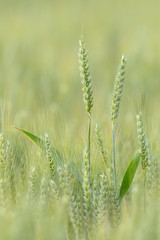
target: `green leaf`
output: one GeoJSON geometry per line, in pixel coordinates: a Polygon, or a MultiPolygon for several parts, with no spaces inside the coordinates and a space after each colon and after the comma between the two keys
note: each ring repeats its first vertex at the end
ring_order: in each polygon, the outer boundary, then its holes
{"type": "MultiPolygon", "coordinates": [[[[26,136],[39,147],[43,150],[45,150],[45,144],[43,140],[35,135],[31,133],[21,129],[15,127],[15,128],[26,136]]],[[[51,149],[54,156],[56,156],[60,159],[58,160],[61,160],[62,162],[63,158],[59,151],[52,147],[51,149]]]]}
{"type": "Polygon", "coordinates": [[[41,148],[44,148],[44,144],[43,140],[36,136],[24,130],[17,128],[16,129],[21,132],[26,136],[33,142],[38,146],[41,148]]]}
{"type": "Polygon", "coordinates": [[[131,184],[135,175],[137,169],[139,164],[140,160],[141,153],[139,152],[138,151],[130,163],[123,178],[120,190],[119,198],[120,202],[121,200],[127,192],[128,191],[131,184]]]}

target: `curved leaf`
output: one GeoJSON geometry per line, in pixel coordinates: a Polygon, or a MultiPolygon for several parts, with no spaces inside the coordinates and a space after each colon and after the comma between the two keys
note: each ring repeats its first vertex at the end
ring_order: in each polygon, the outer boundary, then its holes
{"type": "Polygon", "coordinates": [[[130,163],[123,178],[120,190],[119,198],[120,202],[121,200],[127,192],[128,191],[131,184],[135,175],[137,169],[139,164],[140,160],[141,153],[139,152],[138,151],[130,163]]]}
{"type": "Polygon", "coordinates": [[[41,148],[44,148],[44,144],[43,140],[38,137],[37,136],[30,133],[24,130],[17,128],[16,129],[21,132],[26,136],[33,142],[38,146],[41,148]]]}
{"type": "MultiPolygon", "coordinates": [[[[45,150],[45,144],[43,140],[35,135],[22,129],[16,128],[15,126],[15,128],[26,136],[39,147],[43,150],[45,150]]],[[[63,158],[59,151],[52,147],[51,149],[54,156],[55,154],[59,159],[60,160],[61,160],[62,162],[63,158]]]]}

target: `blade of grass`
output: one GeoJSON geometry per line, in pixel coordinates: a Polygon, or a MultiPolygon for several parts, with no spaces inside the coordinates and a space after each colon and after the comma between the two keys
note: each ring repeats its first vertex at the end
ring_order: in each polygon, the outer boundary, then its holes
{"type": "Polygon", "coordinates": [[[16,127],[15,128],[26,136],[34,143],[38,146],[43,149],[44,147],[44,143],[42,139],[33,134],[22,129],[20,129],[16,127]]]}
{"type": "MultiPolygon", "coordinates": [[[[22,129],[20,129],[16,127],[14,128],[16,129],[22,133],[34,143],[43,150],[45,151],[45,144],[43,140],[37,136],[29,132],[22,129]]],[[[62,156],[58,150],[52,147],[52,149],[51,149],[54,155],[58,156],[59,160],[63,161],[63,157],[62,156]]]]}
{"type": "Polygon", "coordinates": [[[141,153],[139,152],[138,151],[130,163],[127,169],[123,178],[120,190],[119,198],[120,202],[121,200],[127,192],[129,189],[134,177],[139,164],[140,160],[141,153]]]}

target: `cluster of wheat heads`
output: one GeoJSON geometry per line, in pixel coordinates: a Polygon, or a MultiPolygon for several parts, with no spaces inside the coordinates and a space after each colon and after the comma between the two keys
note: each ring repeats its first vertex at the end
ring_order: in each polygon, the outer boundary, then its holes
{"type": "Polygon", "coordinates": [[[95,127],[96,132],[97,146],[99,150],[104,169],[100,174],[92,171],[91,150],[91,120],[93,104],[93,97],[91,77],[88,60],[88,52],[85,41],[83,39],[79,41],[79,55],[80,73],[82,84],[83,97],[89,121],[88,130],[88,139],[83,154],[82,168],[78,169],[72,162],[66,161],[61,153],[53,147],[47,133],[43,140],[28,132],[18,129],[28,137],[40,147],[40,159],[27,169],[26,163],[22,160],[18,166],[15,162],[14,152],[8,141],[5,141],[3,134],[0,135],[0,208],[1,212],[5,212],[11,206],[17,207],[25,203],[25,207],[30,209],[36,224],[39,224],[38,219],[41,214],[47,214],[54,217],[56,207],[64,210],[64,229],[67,239],[94,239],[99,234],[103,232],[107,239],[112,239],[111,232],[117,228],[121,221],[121,200],[129,189],[141,159],[142,168],[144,173],[144,186],[148,191],[158,193],[157,187],[160,180],[158,163],[156,157],[151,154],[149,146],[147,142],[143,123],[142,114],[137,115],[137,127],[139,143],[139,150],[133,158],[128,167],[124,175],[121,185],[117,184],[116,169],[115,128],[120,106],[121,97],[124,84],[126,60],[123,56],[114,85],[111,112],[112,129],[113,157],[108,156],[103,138],[102,130],[98,124],[95,127]]]}

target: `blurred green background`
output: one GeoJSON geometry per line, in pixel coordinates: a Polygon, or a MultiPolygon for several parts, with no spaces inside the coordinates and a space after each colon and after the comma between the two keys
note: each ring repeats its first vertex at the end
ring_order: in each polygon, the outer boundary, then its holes
{"type": "Polygon", "coordinates": [[[48,132],[56,138],[60,145],[80,147],[76,144],[83,141],[82,149],[86,141],[87,121],[87,115],[85,111],[82,96],[78,62],[78,41],[81,37],[83,25],[83,33],[89,49],[89,60],[94,92],[93,129],[97,120],[103,128],[108,148],[111,143],[110,133],[111,129],[110,116],[113,83],[115,78],[122,54],[126,56],[128,60],[126,80],[119,119],[119,144],[120,148],[126,147],[128,154],[132,154],[137,147],[135,115],[141,110],[144,114],[146,126],[153,146],[158,142],[160,125],[159,102],[160,82],[160,32],[159,28],[160,16],[159,12],[160,6],[160,1],[125,1],[107,0],[55,1],[46,0],[28,1],[21,0],[7,1],[0,0],[0,95],[1,117],[1,131],[13,129],[9,127],[15,126],[35,132],[48,132]]]}

